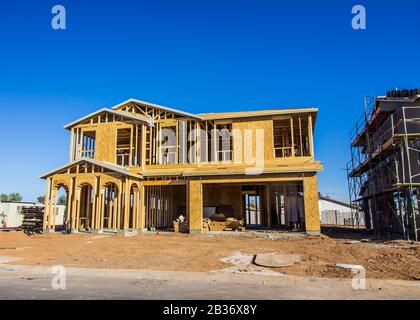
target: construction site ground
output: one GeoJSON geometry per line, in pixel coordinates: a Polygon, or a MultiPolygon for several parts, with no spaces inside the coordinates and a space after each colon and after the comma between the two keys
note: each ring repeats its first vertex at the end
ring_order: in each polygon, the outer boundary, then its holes
{"type": "MultiPolygon", "coordinates": [[[[252,256],[263,253],[298,254],[301,258],[301,262],[289,267],[270,269],[266,272],[294,276],[332,278],[353,278],[352,271],[338,268],[335,264],[356,264],[365,267],[367,279],[420,280],[420,244],[399,240],[388,241],[369,238],[364,234],[351,230],[347,232],[328,228],[321,236],[286,237],[277,239],[227,236],[192,235],[169,233],[151,233],[133,237],[99,234],[80,234],[66,235],[57,233],[28,236],[21,232],[0,232],[0,256],[17,258],[12,265],[39,266],[52,266],[59,265],[75,268],[117,269],[161,271],[206,272],[222,272],[232,266],[225,258],[237,255],[252,256]]],[[[241,271],[240,265],[237,271],[241,271]]]]}

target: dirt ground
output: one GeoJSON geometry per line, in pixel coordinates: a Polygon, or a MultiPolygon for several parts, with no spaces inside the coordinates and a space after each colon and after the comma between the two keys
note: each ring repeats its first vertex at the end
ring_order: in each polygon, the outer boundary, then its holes
{"type": "Polygon", "coordinates": [[[272,240],[259,238],[225,237],[156,233],[126,238],[119,236],[84,234],[73,235],[51,234],[28,236],[20,232],[0,232],[0,256],[5,256],[23,258],[12,264],[33,265],[63,265],[69,267],[74,267],[188,271],[202,271],[221,270],[230,266],[218,261],[239,251],[245,254],[253,254],[275,252],[286,254],[297,254],[301,256],[302,262],[291,267],[272,270],[286,274],[335,278],[351,277],[350,271],[336,268],[336,263],[355,264],[361,265],[367,270],[367,278],[413,280],[420,280],[420,245],[401,241],[375,241],[350,243],[349,239],[356,239],[358,235],[350,234],[345,238],[330,231],[320,236],[307,236],[272,240]]]}

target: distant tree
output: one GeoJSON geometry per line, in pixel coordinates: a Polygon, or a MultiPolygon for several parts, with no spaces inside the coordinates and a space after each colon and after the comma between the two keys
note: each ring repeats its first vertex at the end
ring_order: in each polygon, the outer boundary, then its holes
{"type": "Polygon", "coordinates": [[[45,203],[45,196],[40,196],[37,198],[37,202],[43,204],[45,203]]]}
{"type": "Polygon", "coordinates": [[[9,196],[5,194],[1,193],[3,194],[0,194],[0,201],[6,202],[4,201],[9,201],[9,196]]]}
{"type": "Polygon", "coordinates": [[[9,201],[15,202],[19,202],[22,201],[22,196],[18,193],[13,193],[9,194],[9,201]]]}
{"type": "Polygon", "coordinates": [[[61,195],[57,201],[57,204],[60,205],[66,205],[67,203],[67,197],[64,195],[62,195],[62,197],[61,195]]]}

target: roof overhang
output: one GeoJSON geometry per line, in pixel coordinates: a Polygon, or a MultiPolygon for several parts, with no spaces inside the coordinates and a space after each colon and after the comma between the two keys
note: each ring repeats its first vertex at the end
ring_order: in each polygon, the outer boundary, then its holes
{"type": "Polygon", "coordinates": [[[127,104],[132,103],[150,107],[164,110],[178,115],[187,117],[199,120],[202,120],[200,116],[195,114],[176,109],[148,102],[139,100],[132,98],[129,99],[119,104],[112,107],[112,110],[116,110],[126,105],[127,104]]]}
{"type": "Polygon", "coordinates": [[[297,108],[295,109],[282,109],[264,110],[252,111],[230,112],[220,112],[200,114],[198,115],[204,120],[215,120],[234,119],[239,118],[260,117],[282,115],[288,115],[308,113],[312,113],[316,115],[319,109],[315,108],[297,108]]]}
{"type": "Polygon", "coordinates": [[[83,163],[89,163],[120,174],[130,177],[140,179],[144,178],[143,177],[143,176],[132,172],[127,169],[127,168],[113,164],[108,163],[106,162],[102,162],[88,158],[81,158],[81,159],[74,161],[55,169],[45,173],[40,176],[40,179],[45,179],[64,170],[76,165],[83,163]]]}
{"type": "Polygon", "coordinates": [[[102,108],[102,109],[96,111],[88,115],[70,123],[63,127],[66,129],[70,129],[75,126],[86,120],[102,113],[105,112],[117,115],[131,120],[146,123],[150,126],[154,126],[154,120],[149,116],[144,116],[138,115],[123,111],[118,110],[114,110],[106,108],[102,108]]]}
{"type": "Polygon", "coordinates": [[[319,109],[315,108],[297,108],[265,110],[251,111],[229,112],[218,112],[212,113],[194,114],[176,109],[132,98],[112,107],[112,110],[117,110],[130,103],[161,109],[178,115],[203,121],[208,120],[220,120],[240,118],[269,116],[278,115],[300,114],[303,113],[317,113],[319,109]]]}

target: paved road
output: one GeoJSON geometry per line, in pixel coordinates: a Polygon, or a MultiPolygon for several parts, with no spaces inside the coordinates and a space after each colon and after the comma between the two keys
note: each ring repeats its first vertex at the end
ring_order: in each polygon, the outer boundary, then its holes
{"type": "Polygon", "coordinates": [[[66,268],[66,290],[53,290],[52,285],[52,280],[54,276],[51,272],[51,268],[22,266],[0,265],[0,300],[11,299],[107,299],[182,299],[235,300],[240,299],[249,300],[272,299],[278,300],[283,299],[420,299],[420,282],[375,280],[367,282],[367,290],[352,290],[350,279],[338,279],[310,278],[285,276],[279,277],[252,275],[216,273],[112,270],[66,268]]]}

